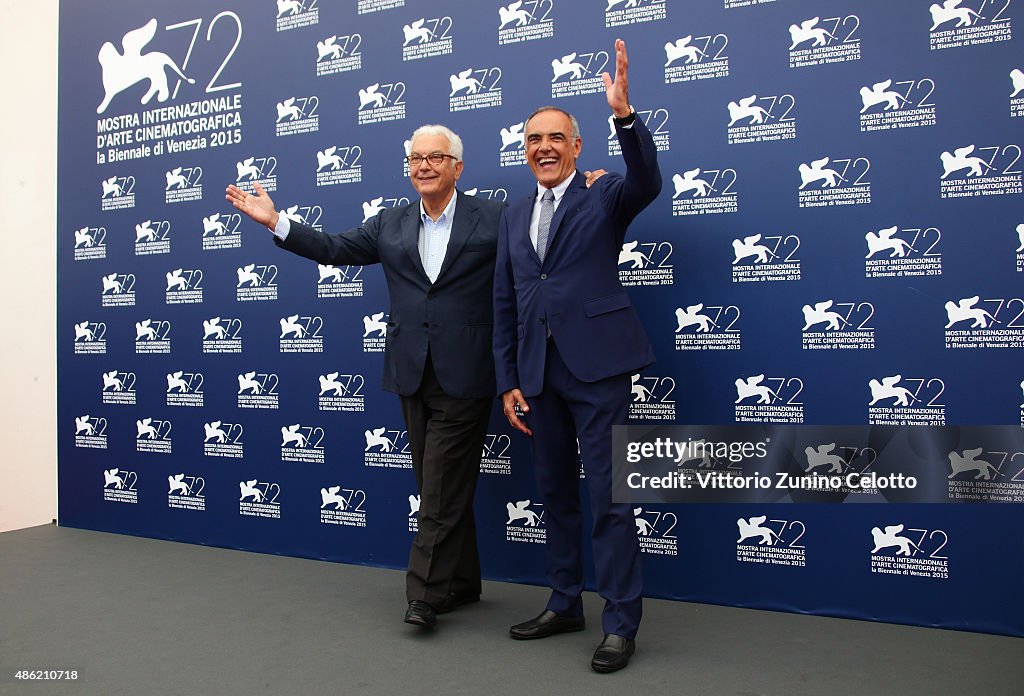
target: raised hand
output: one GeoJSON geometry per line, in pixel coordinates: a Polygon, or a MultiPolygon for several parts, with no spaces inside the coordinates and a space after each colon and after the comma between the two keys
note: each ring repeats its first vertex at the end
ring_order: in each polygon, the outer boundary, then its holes
{"type": "Polygon", "coordinates": [[[624,118],[630,114],[631,109],[628,94],[628,59],[625,42],[619,38],[615,40],[615,74],[614,82],[608,72],[602,73],[602,78],[605,86],[608,103],[614,115],[619,118],[624,118]]]}
{"type": "Polygon", "coordinates": [[[264,225],[272,230],[277,224],[279,216],[270,197],[259,183],[254,183],[255,194],[249,194],[234,185],[229,185],[226,190],[226,200],[241,212],[248,216],[256,222],[264,225]]]}

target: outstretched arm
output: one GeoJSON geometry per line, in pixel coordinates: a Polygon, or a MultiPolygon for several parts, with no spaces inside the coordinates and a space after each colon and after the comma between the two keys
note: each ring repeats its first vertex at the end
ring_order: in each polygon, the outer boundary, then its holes
{"type": "MultiPolygon", "coordinates": [[[[275,243],[289,251],[324,264],[349,265],[365,265],[378,263],[380,259],[377,243],[380,217],[371,219],[366,225],[341,233],[326,233],[288,219],[287,237],[282,239],[275,236],[275,243]]],[[[271,198],[259,183],[254,183],[255,194],[250,194],[234,185],[228,185],[225,198],[238,210],[257,222],[274,232],[281,218],[271,198]]]]}

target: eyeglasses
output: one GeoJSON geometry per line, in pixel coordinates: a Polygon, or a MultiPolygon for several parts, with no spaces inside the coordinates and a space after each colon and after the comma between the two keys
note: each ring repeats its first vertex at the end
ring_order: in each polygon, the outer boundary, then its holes
{"type": "Polygon", "coordinates": [[[410,167],[414,168],[419,166],[425,159],[433,166],[441,165],[446,159],[450,158],[454,160],[458,159],[452,155],[438,152],[434,152],[427,155],[413,154],[409,155],[405,158],[410,167]]]}

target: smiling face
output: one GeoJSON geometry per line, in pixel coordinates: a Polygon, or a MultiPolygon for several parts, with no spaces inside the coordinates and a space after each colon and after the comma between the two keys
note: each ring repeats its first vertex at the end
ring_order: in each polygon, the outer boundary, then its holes
{"type": "Polygon", "coordinates": [[[547,110],[536,114],[526,124],[524,136],[527,162],[539,183],[546,188],[553,188],[570,176],[575,171],[577,158],[581,150],[582,142],[581,138],[573,137],[571,121],[566,114],[555,110],[547,110]]]}
{"type": "Polygon", "coordinates": [[[447,157],[440,165],[432,165],[426,158],[429,154],[437,152],[450,154],[450,144],[444,135],[434,134],[424,134],[415,138],[410,147],[410,154],[422,155],[424,159],[417,167],[410,167],[410,179],[413,187],[425,202],[443,203],[451,196],[464,164],[447,157]]]}

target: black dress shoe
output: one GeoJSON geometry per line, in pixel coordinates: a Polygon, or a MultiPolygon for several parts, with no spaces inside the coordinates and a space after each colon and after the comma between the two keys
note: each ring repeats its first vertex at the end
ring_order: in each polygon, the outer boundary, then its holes
{"type": "Polygon", "coordinates": [[[405,623],[421,626],[427,628],[433,628],[436,624],[436,610],[429,604],[420,600],[413,600],[409,602],[404,618],[405,623]]]}
{"type": "Polygon", "coordinates": [[[466,594],[450,593],[447,598],[436,604],[435,609],[437,614],[445,614],[465,605],[480,602],[480,594],[466,594]]]}
{"type": "Polygon", "coordinates": [[[612,634],[606,634],[602,642],[595,651],[591,664],[593,670],[602,673],[607,673],[616,671],[626,667],[635,650],[635,640],[612,634]]]}
{"type": "Polygon", "coordinates": [[[550,610],[546,610],[533,619],[513,626],[508,630],[512,638],[521,640],[542,638],[561,633],[580,631],[585,628],[585,619],[583,615],[577,616],[560,616],[550,610]]]}

